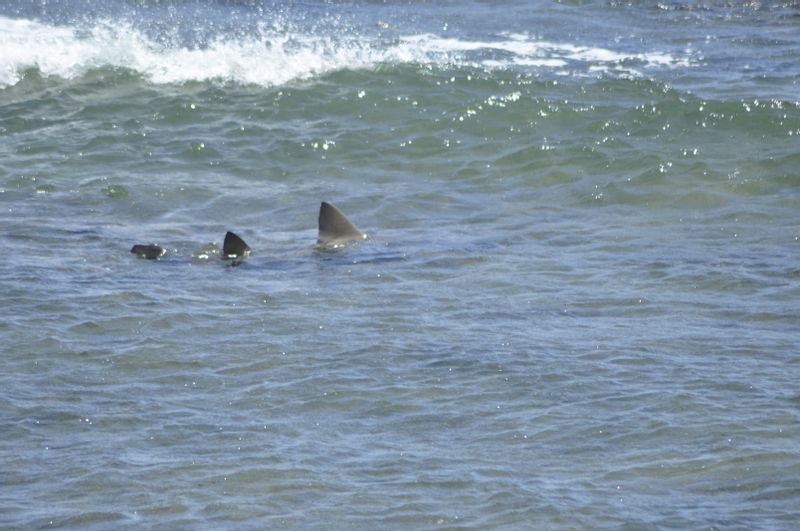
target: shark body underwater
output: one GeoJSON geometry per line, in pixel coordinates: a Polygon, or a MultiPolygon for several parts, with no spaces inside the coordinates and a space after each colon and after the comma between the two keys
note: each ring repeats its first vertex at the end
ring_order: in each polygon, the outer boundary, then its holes
{"type": "MultiPolygon", "coordinates": [[[[332,203],[322,202],[319,210],[317,249],[322,250],[330,250],[340,248],[359,241],[368,239],[368,235],[359,229],[336,207],[332,203]]],[[[228,231],[225,236],[222,249],[221,258],[234,266],[241,264],[251,254],[251,249],[242,238],[232,232],[228,231]]],[[[157,244],[134,244],[130,251],[139,258],[157,260],[166,254],[166,249],[157,244]]]]}

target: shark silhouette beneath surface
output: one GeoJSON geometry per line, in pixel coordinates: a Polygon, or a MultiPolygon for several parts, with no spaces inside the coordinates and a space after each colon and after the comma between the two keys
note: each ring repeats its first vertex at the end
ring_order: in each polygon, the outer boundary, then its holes
{"type": "MultiPolygon", "coordinates": [[[[334,250],[369,238],[367,234],[358,229],[337,207],[327,202],[322,202],[320,207],[318,223],[318,236],[316,248],[320,250],[334,250]]],[[[234,266],[241,264],[251,253],[251,249],[243,239],[233,232],[228,231],[225,236],[222,249],[221,258],[234,266]]],[[[166,254],[166,250],[157,244],[134,244],[130,251],[139,258],[155,260],[159,259],[166,254]]]]}

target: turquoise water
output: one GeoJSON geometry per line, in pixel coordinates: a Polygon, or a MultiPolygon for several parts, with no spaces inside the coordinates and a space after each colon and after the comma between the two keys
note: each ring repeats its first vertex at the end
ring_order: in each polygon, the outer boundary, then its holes
{"type": "Polygon", "coordinates": [[[594,2],[414,3],[113,2],[99,8],[87,2],[6,3],[0,10],[0,266],[0,526],[4,528],[631,528],[793,529],[800,520],[800,169],[800,10],[792,3],[727,4],[594,2]],[[335,202],[372,240],[334,252],[315,252],[317,213],[322,200],[335,202]],[[254,253],[235,269],[217,258],[227,230],[243,236],[254,253]],[[139,260],[128,252],[132,244],[152,242],[169,249],[160,261],[139,260]]]}

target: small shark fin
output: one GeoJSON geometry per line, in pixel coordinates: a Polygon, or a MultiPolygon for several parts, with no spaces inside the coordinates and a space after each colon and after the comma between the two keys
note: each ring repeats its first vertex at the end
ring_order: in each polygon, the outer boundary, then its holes
{"type": "Polygon", "coordinates": [[[317,246],[322,247],[338,247],[355,241],[359,241],[367,238],[367,235],[360,230],[351,222],[347,218],[340,210],[330,203],[326,202],[322,202],[320,207],[319,218],[319,229],[317,246]]]}
{"type": "Polygon", "coordinates": [[[250,254],[251,249],[239,236],[230,231],[226,233],[223,245],[222,258],[226,260],[232,260],[234,264],[238,264],[250,254]]]}

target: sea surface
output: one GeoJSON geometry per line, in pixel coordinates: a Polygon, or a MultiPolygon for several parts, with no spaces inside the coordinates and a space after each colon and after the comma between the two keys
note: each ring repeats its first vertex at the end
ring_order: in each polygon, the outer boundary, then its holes
{"type": "Polygon", "coordinates": [[[649,1],[520,1],[352,2],[11,0],[0,8],[0,529],[798,529],[800,525],[800,6],[797,2],[649,1]],[[372,239],[337,251],[315,251],[319,202],[332,201],[372,239]],[[238,268],[219,259],[221,242],[228,230],[238,233],[254,251],[238,268]],[[168,250],[161,260],[137,259],[131,245],[157,242],[168,250]]]}

